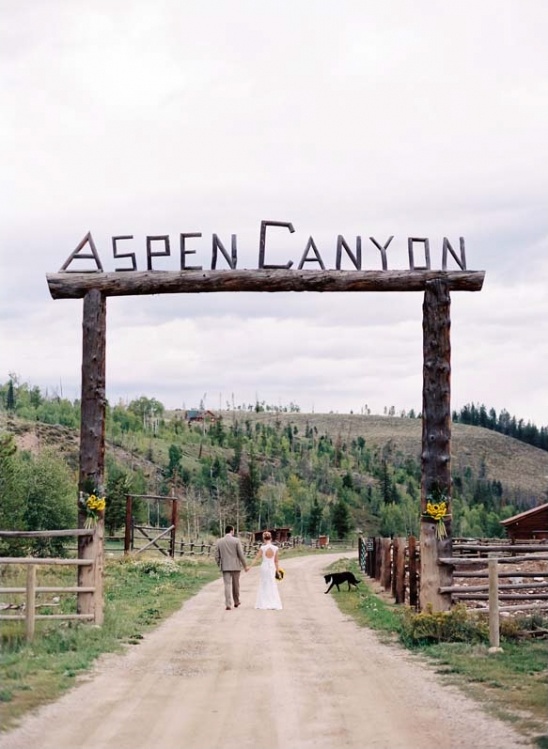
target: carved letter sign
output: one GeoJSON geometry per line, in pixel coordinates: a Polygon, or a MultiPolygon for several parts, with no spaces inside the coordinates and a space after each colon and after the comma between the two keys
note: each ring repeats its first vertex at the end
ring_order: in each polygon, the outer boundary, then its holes
{"type": "MultiPolygon", "coordinates": [[[[59,273],[104,273],[103,266],[92,235],[88,232],[62,266],[59,273]],[[84,270],[70,267],[74,261],[93,260],[94,266],[84,270]]],[[[258,270],[289,270],[295,263],[290,259],[283,264],[267,263],[267,227],[283,228],[295,234],[295,228],[291,222],[271,221],[261,221],[259,239],[258,270]]],[[[214,233],[211,240],[210,269],[216,270],[220,256],[229,270],[236,270],[238,261],[237,234],[231,234],[229,252],[218,234],[214,233]]],[[[409,271],[432,271],[429,238],[408,237],[409,271]],[[420,245],[421,264],[416,264],[415,257],[418,245],[420,245]]],[[[338,234],[334,251],[334,270],[342,271],[343,253],[356,271],[365,270],[362,265],[362,236],[357,236],[355,240],[355,252],[343,236],[338,234]]],[[[145,237],[146,259],[146,271],[154,271],[153,259],[159,257],[171,257],[171,240],[169,235],[149,235],[145,237]]],[[[309,235],[296,268],[300,271],[306,265],[325,272],[326,265],[324,261],[325,251],[321,252],[314,238],[309,235]]],[[[189,263],[189,256],[197,254],[197,249],[188,249],[187,240],[202,238],[202,232],[186,232],[179,235],[180,256],[178,271],[198,271],[203,269],[203,265],[189,263]]],[[[114,272],[133,272],[138,270],[136,252],[119,252],[119,243],[132,241],[135,236],[125,234],[111,237],[114,260],[125,259],[129,262],[125,267],[116,267],[114,272]]],[[[460,255],[455,251],[448,238],[444,236],[442,248],[442,270],[447,270],[448,257],[451,256],[460,270],[466,271],[465,241],[463,237],[459,238],[460,255]]],[[[371,236],[369,240],[380,253],[380,263],[382,271],[389,271],[388,249],[395,237],[391,235],[384,241],[371,236]]],[[[378,261],[371,263],[378,268],[378,261]]]]}

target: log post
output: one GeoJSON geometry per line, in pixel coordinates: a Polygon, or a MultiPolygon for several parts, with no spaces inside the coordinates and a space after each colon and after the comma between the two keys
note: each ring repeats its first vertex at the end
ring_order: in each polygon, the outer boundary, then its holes
{"type": "Polygon", "coordinates": [[[396,602],[397,595],[396,588],[398,576],[398,556],[399,538],[395,536],[392,540],[392,569],[391,588],[391,592],[393,597],[396,602]]]}
{"type": "Polygon", "coordinates": [[[376,560],[376,556],[375,549],[376,551],[375,538],[373,537],[368,537],[366,542],[367,544],[367,567],[366,571],[370,578],[375,578],[376,560]]]}
{"type": "Polygon", "coordinates": [[[30,642],[34,639],[35,627],[36,597],[36,565],[30,563],[27,567],[26,594],[25,627],[26,641],[30,642]]]}
{"type": "Polygon", "coordinates": [[[450,610],[452,595],[438,592],[441,586],[451,586],[453,577],[452,567],[440,564],[438,558],[452,556],[451,523],[451,495],[450,362],[450,296],[448,284],[440,279],[426,284],[423,307],[423,382],[421,515],[420,550],[420,609],[431,607],[434,612],[450,610]],[[444,501],[447,507],[447,518],[440,522],[425,516],[428,501],[438,504],[444,501]]]}
{"type": "Polygon", "coordinates": [[[405,545],[406,541],[405,537],[395,537],[393,543],[393,593],[396,604],[403,604],[405,601],[405,545]]]}
{"type": "Polygon", "coordinates": [[[416,608],[418,604],[417,565],[417,556],[416,539],[414,536],[410,536],[408,540],[408,574],[409,596],[409,605],[416,608]]]}
{"type": "Polygon", "coordinates": [[[363,539],[360,535],[358,538],[358,562],[362,573],[365,569],[365,556],[363,539]]]}
{"type": "Polygon", "coordinates": [[[129,493],[126,497],[125,531],[124,538],[124,554],[128,555],[133,547],[133,520],[132,497],[129,493]]]}
{"type": "Polygon", "coordinates": [[[500,645],[500,629],[499,606],[499,592],[498,569],[498,560],[495,558],[490,558],[488,562],[489,580],[489,634],[490,644],[489,653],[502,652],[500,645]]]}
{"type": "Polygon", "coordinates": [[[103,577],[104,579],[104,537],[105,529],[104,520],[100,519],[96,525],[94,534],[92,538],[92,544],[94,559],[94,564],[92,568],[95,590],[93,596],[93,605],[94,623],[102,626],[104,618],[103,577]]]}
{"type": "Polygon", "coordinates": [[[380,583],[385,590],[391,590],[392,569],[391,550],[392,542],[390,538],[381,538],[381,564],[380,583]]]}
{"type": "MultiPolygon", "coordinates": [[[[178,522],[178,502],[177,498],[173,497],[171,501],[171,521],[172,529],[170,537],[170,546],[169,553],[172,558],[176,557],[175,556],[176,550],[176,537],[178,522]]],[[[202,550],[203,548],[203,541],[202,543],[202,550]]]]}
{"type": "MultiPolygon", "coordinates": [[[[105,385],[106,323],[106,297],[99,291],[93,288],[84,295],[83,310],[82,387],[81,398],[80,459],[79,470],[79,492],[104,494],[105,413],[106,399],[105,385]]],[[[104,561],[104,518],[102,512],[97,522],[96,533],[92,536],[79,536],[78,541],[78,559],[94,559],[94,565],[78,567],[78,587],[97,587],[97,575],[102,577],[104,561]]],[[[103,614],[102,593],[78,593],[77,610],[79,614],[93,614],[96,623],[102,622],[103,614]]],[[[79,506],[78,523],[80,528],[84,527],[86,518],[84,510],[79,506]]]]}
{"type": "Polygon", "coordinates": [[[382,548],[381,550],[382,541],[381,537],[374,537],[375,559],[374,574],[373,576],[375,580],[380,581],[381,579],[382,548]]]}

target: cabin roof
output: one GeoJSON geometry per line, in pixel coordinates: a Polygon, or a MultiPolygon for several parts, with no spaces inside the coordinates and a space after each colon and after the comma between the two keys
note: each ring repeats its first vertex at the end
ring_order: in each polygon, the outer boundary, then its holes
{"type": "Polygon", "coordinates": [[[501,521],[499,522],[505,526],[510,525],[523,519],[534,515],[548,509],[548,502],[541,505],[501,521]]]}

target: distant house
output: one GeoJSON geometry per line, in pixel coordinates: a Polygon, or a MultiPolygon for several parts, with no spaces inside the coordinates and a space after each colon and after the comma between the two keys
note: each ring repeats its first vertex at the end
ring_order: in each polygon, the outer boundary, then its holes
{"type": "Polygon", "coordinates": [[[265,528],[265,529],[253,532],[252,536],[254,543],[262,543],[262,534],[267,530],[271,533],[272,537],[272,541],[278,544],[283,544],[288,542],[291,536],[291,528],[265,528]]]}
{"type": "Polygon", "coordinates": [[[216,421],[217,417],[213,412],[209,410],[197,409],[186,410],[185,418],[188,423],[210,421],[216,421]]]}
{"type": "Polygon", "coordinates": [[[548,539],[548,503],[541,505],[499,522],[504,526],[509,538],[513,541],[531,539],[548,539]]]}

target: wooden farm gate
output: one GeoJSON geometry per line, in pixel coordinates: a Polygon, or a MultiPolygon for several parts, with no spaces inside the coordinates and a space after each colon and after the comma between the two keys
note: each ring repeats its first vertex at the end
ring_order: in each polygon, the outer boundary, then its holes
{"type": "Polygon", "coordinates": [[[313,238],[309,238],[297,269],[292,269],[293,261],[277,266],[266,262],[267,231],[275,227],[295,232],[291,222],[261,221],[257,270],[237,270],[237,235],[232,235],[231,252],[227,251],[216,233],[212,236],[211,271],[186,264],[195,251],[186,249],[187,239],[202,236],[198,233],[180,233],[180,271],[157,271],[153,269],[154,257],[171,255],[169,235],[146,236],[147,271],[138,271],[135,252],[119,253],[118,242],[133,239],[132,235],[112,237],[113,259],[125,258],[126,268],[105,273],[91,233],[86,235],[56,274],[48,274],[47,281],[53,299],[83,299],[83,337],[79,491],[103,491],[104,471],[106,385],[106,298],[116,296],[178,293],[183,294],[222,292],[423,292],[423,357],[421,523],[421,607],[429,604],[436,610],[444,610],[450,607],[450,596],[439,591],[452,582],[450,567],[438,564],[439,557],[451,556],[450,387],[450,291],[481,291],[485,272],[466,270],[464,239],[460,238],[460,255],[455,252],[447,238],[443,239],[441,271],[431,269],[430,244],[427,238],[408,237],[409,270],[388,270],[387,249],[393,237],[383,244],[369,237],[378,251],[382,270],[362,270],[362,237],[357,237],[354,252],[341,234],[337,237],[336,269],[327,271],[313,238]],[[429,503],[445,507],[441,522],[444,527],[444,538],[438,538],[440,519],[429,514],[429,503]],[[93,269],[80,272],[69,269],[73,261],[92,260],[93,269]],[[424,265],[415,265],[417,246],[424,252],[424,265]],[[342,255],[357,270],[342,270],[342,255]],[[453,258],[459,270],[446,270],[449,257],[453,258]],[[322,270],[303,270],[305,263],[316,263],[322,270]],[[223,258],[229,268],[217,271],[219,257],[223,258]],[[155,243],[161,243],[162,250],[154,250],[155,243]]]}
{"type": "Polygon", "coordinates": [[[173,496],[143,495],[133,495],[127,494],[126,499],[125,534],[124,539],[124,553],[127,554],[131,552],[140,553],[146,550],[156,550],[165,556],[175,557],[176,547],[176,537],[178,522],[178,505],[180,498],[173,496]],[[156,503],[170,503],[170,525],[162,528],[157,521],[156,526],[149,525],[140,525],[135,522],[134,513],[134,499],[141,499],[148,503],[152,501],[156,503]],[[144,546],[136,547],[135,531],[148,541],[144,546]],[[167,549],[161,542],[166,539],[170,542],[167,549]]]}

